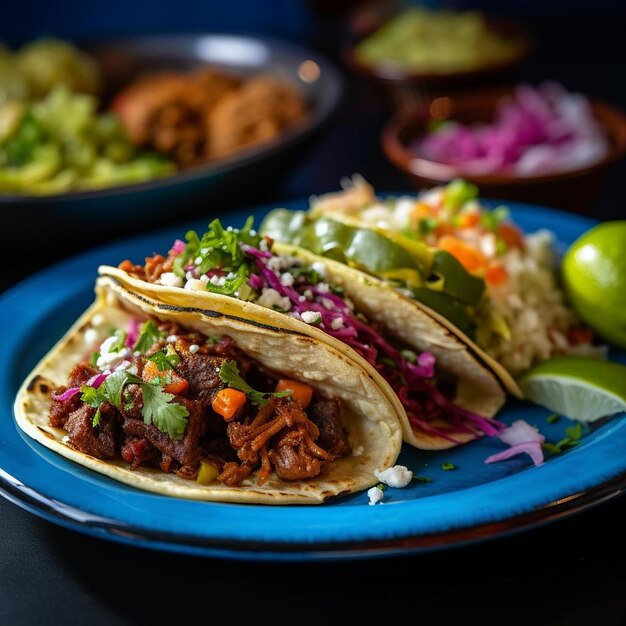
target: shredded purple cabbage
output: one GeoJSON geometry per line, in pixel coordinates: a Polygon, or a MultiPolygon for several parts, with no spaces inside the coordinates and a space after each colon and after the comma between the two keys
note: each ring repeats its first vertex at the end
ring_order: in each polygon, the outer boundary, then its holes
{"type": "Polygon", "coordinates": [[[296,280],[294,286],[284,285],[275,271],[267,266],[267,261],[274,255],[246,245],[243,250],[254,260],[260,274],[251,273],[247,283],[258,293],[265,287],[273,289],[282,297],[288,298],[291,304],[289,315],[300,319],[303,312],[316,312],[320,314],[320,327],[324,332],[348,345],[364,358],[390,383],[404,407],[412,426],[456,444],[462,442],[454,437],[462,434],[476,438],[484,434],[490,436],[498,435],[506,426],[501,422],[483,417],[460,407],[456,406],[449,395],[440,390],[435,379],[436,356],[429,352],[416,354],[415,364],[408,360],[373,327],[356,317],[348,304],[339,295],[317,285],[311,285],[302,277],[296,280]],[[435,426],[430,422],[439,416],[450,423],[449,427],[435,426]],[[300,300],[307,289],[313,294],[313,299],[300,300]],[[341,326],[334,328],[333,323],[341,319],[341,326]]]}

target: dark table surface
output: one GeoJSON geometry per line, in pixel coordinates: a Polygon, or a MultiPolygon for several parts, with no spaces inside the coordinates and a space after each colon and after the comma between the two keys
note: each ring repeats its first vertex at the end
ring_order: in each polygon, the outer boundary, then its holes
{"type": "MultiPolygon", "coordinates": [[[[578,514],[519,534],[466,547],[415,556],[326,564],[261,564],[213,560],[150,551],[90,538],[44,521],[0,497],[0,624],[75,624],[106,625],[156,623],[189,623],[194,619],[210,622],[265,616],[271,620],[362,620],[413,620],[426,624],[470,623],[609,624],[626,623],[626,544],[622,534],[626,518],[626,498],[621,496],[578,514]]],[[[256,204],[337,189],[340,177],[360,172],[381,191],[411,190],[409,184],[382,156],[377,138],[387,115],[364,84],[346,75],[348,91],[335,122],[304,162],[276,188],[249,199],[256,204]]],[[[574,88],[626,107],[626,86],[613,66],[624,54],[624,45],[618,19],[608,21],[596,15],[569,19],[536,20],[532,25],[543,45],[522,76],[530,80],[555,78],[574,88]]],[[[2,290],[46,266],[95,243],[85,236],[72,250],[47,249],[17,258],[0,252],[3,269],[0,280],[2,290]]],[[[626,163],[618,165],[592,212],[599,219],[626,218],[623,188],[626,163]]],[[[24,238],[26,248],[29,234],[15,216],[4,215],[3,237],[24,238]]]]}

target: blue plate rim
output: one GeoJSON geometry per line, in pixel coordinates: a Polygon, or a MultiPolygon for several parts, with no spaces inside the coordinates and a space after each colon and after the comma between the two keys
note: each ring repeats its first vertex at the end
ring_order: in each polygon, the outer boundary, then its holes
{"type": "MultiPolygon", "coordinates": [[[[105,517],[96,524],[78,523],[67,515],[73,505],[58,501],[41,491],[21,482],[19,476],[13,475],[0,465],[0,493],[13,502],[42,517],[88,534],[148,547],[232,558],[311,560],[322,558],[353,558],[404,554],[463,544],[479,539],[492,538],[545,523],[590,507],[622,492],[626,487],[626,463],[615,463],[596,476],[595,484],[565,494],[562,489],[538,502],[518,514],[507,514],[505,509],[499,519],[484,519],[471,523],[459,523],[448,531],[422,529],[419,533],[409,525],[405,528],[396,521],[391,533],[385,536],[366,533],[354,540],[343,538],[334,539],[328,533],[302,540],[286,537],[276,542],[276,536],[252,539],[240,536],[218,537],[207,534],[164,533],[130,523],[105,517]]],[[[19,283],[0,296],[0,321],[6,314],[7,303],[22,296],[59,272],[70,272],[87,264],[95,271],[94,261],[105,251],[122,250],[128,245],[181,232],[179,226],[125,239],[96,248],[61,262],[19,283]]],[[[591,219],[533,205],[494,200],[485,202],[493,206],[506,202],[517,222],[524,213],[531,221],[540,218],[544,226],[552,230],[564,224],[569,233],[569,239],[598,222],[591,219]]],[[[260,214],[275,206],[306,207],[307,197],[288,201],[268,204],[231,214],[233,221],[251,214],[260,214]]],[[[567,461],[569,454],[532,471],[545,471],[544,482],[549,482],[550,474],[567,461]]],[[[385,506],[363,507],[376,524],[384,524],[380,511],[394,509],[394,502],[385,506]]],[[[407,502],[395,503],[396,509],[429,499],[435,508],[439,499],[449,500],[450,494],[440,494],[407,502]]],[[[619,419],[612,423],[611,432],[626,442],[626,422],[619,419]]],[[[527,471],[505,477],[510,487],[526,482],[527,471]]],[[[267,519],[267,511],[286,508],[249,505],[234,505],[254,509],[256,514],[267,519]]],[[[7,377],[5,372],[0,382],[0,398],[7,401],[7,377]]],[[[465,492],[484,489],[500,481],[466,488],[465,492]]],[[[299,512],[300,523],[305,510],[312,511],[311,507],[285,507],[299,512]]],[[[395,196],[410,192],[395,192],[380,195],[395,196]]],[[[348,507],[343,516],[354,513],[354,507],[348,507]]],[[[89,517],[89,513],[78,508],[78,512],[89,517]]],[[[607,437],[601,437],[600,443],[606,445],[607,437]]]]}

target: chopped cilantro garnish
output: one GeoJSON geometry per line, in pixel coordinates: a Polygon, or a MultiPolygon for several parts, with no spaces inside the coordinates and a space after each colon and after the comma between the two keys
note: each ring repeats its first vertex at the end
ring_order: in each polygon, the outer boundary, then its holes
{"type": "Polygon", "coordinates": [[[573,426],[566,428],[565,432],[568,437],[573,440],[576,441],[580,440],[582,433],[582,427],[580,423],[578,423],[573,426]]]}
{"type": "Polygon", "coordinates": [[[173,394],[167,393],[158,387],[148,384],[142,385],[143,399],[143,403],[142,414],[144,418],[144,422],[148,424],[153,424],[160,430],[166,433],[174,440],[180,440],[183,436],[187,422],[188,411],[184,405],[172,402],[173,394]]]}
{"type": "Polygon", "coordinates": [[[118,409],[121,407],[122,401],[122,393],[124,386],[128,383],[132,383],[143,384],[143,380],[126,371],[116,371],[107,377],[102,386],[105,399],[118,409]]]}
{"type": "Polygon", "coordinates": [[[546,418],[546,422],[550,424],[552,424],[556,423],[560,421],[560,416],[556,414],[551,414],[546,418]]]}
{"type": "Polygon", "coordinates": [[[292,391],[276,392],[262,392],[255,390],[246,383],[240,375],[236,361],[232,360],[223,364],[219,371],[220,380],[231,387],[245,393],[252,403],[259,407],[265,406],[271,396],[276,397],[284,397],[290,395],[292,391]]]}
{"type": "Polygon", "coordinates": [[[100,352],[95,352],[91,354],[90,360],[89,362],[92,367],[97,367],[97,362],[100,357],[100,352]]]}
{"type": "Polygon", "coordinates": [[[92,419],[93,428],[99,426],[101,414],[100,407],[102,403],[106,401],[106,398],[102,386],[97,389],[83,384],[80,389],[81,393],[80,399],[86,404],[96,409],[96,411],[92,419]]]}
{"type": "Polygon", "coordinates": [[[384,492],[387,486],[383,483],[378,483],[375,487],[382,492],[384,492]]]}
{"type": "Polygon", "coordinates": [[[185,249],[174,261],[174,272],[183,279],[186,275],[186,267],[192,263],[195,267],[197,276],[206,274],[209,270],[220,269],[227,275],[232,272],[234,276],[225,280],[223,285],[214,285],[210,281],[206,283],[208,291],[225,295],[233,295],[245,282],[249,276],[252,261],[241,246],[247,245],[258,247],[261,238],[253,229],[253,217],[250,215],[241,229],[224,229],[219,219],[215,219],[209,224],[207,232],[200,238],[195,231],[189,231],[186,236],[187,242],[185,249]]]}
{"type": "Polygon", "coordinates": [[[423,476],[414,475],[411,479],[421,483],[428,483],[433,482],[433,479],[429,477],[423,476]]]}
{"type": "Polygon", "coordinates": [[[172,369],[180,363],[180,358],[173,348],[168,345],[165,352],[160,350],[148,356],[147,359],[155,363],[160,372],[165,372],[172,369]]]}
{"type": "Polygon", "coordinates": [[[389,357],[381,357],[380,360],[381,362],[391,368],[395,368],[397,364],[394,360],[389,357]]]}
{"type": "Polygon", "coordinates": [[[565,432],[567,436],[556,443],[549,442],[545,442],[541,445],[544,450],[553,454],[559,454],[578,445],[582,435],[582,425],[578,422],[576,425],[566,428],[565,432]]]}
{"type": "MultiPolygon", "coordinates": [[[[173,394],[165,393],[162,388],[155,383],[156,379],[150,383],[146,383],[140,378],[126,371],[117,371],[108,376],[98,389],[85,385],[81,387],[81,401],[97,409],[92,421],[94,427],[99,426],[101,406],[107,402],[120,410],[124,396],[124,387],[129,383],[139,384],[142,390],[143,400],[142,415],[146,424],[154,424],[160,431],[167,433],[174,441],[182,438],[187,422],[188,410],[184,405],[172,402],[173,394]]],[[[126,398],[126,407],[130,403],[126,398]]]]}
{"type": "Polygon", "coordinates": [[[143,354],[155,344],[163,339],[167,336],[165,332],[159,330],[151,320],[147,320],[141,327],[139,335],[133,347],[133,351],[138,351],[143,354]]]}
{"type": "Polygon", "coordinates": [[[444,462],[442,463],[441,464],[441,468],[446,471],[455,470],[457,466],[450,462],[444,462]]]}
{"type": "Polygon", "coordinates": [[[112,353],[121,351],[125,346],[126,339],[127,335],[125,331],[121,329],[116,329],[113,334],[116,339],[116,341],[112,343],[108,351],[108,352],[112,353]]]}
{"type": "Polygon", "coordinates": [[[436,229],[438,224],[437,220],[431,217],[427,217],[419,220],[418,225],[418,230],[421,235],[426,235],[436,229]]]}
{"type": "Polygon", "coordinates": [[[411,350],[406,349],[402,349],[401,354],[402,358],[407,361],[414,364],[417,363],[417,357],[416,353],[411,350]]]}
{"type": "Polygon", "coordinates": [[[208,345],[215,345],[220,341],[220,337],[218,336],[208,336],[206,339],[205,343],[208,345]]]}
{"type": "Polygon", "coordinates": [[[83,385],[80,389],[81,394],[80,398],[82,402],[92,407],[97,408],[106,400],[102,386],[100,388],[96,389],[93,387],[87,385],[83,385]]]}

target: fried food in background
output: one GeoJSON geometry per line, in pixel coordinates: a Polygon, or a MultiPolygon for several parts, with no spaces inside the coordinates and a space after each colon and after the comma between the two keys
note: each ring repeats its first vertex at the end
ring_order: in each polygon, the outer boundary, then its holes
{"type": "Polygon", "coordinates": [[[143,77],[118,94],[112,105],[133,141],[137,144],[169,156],[182,167],[188,167],[204,161],[224,158],[242,149],[272,140],[306,116],[306,104],[295,87],[283,80],[267,76],[262,76],[245,79],[235,77],[211,68],[203,68],[187,74],[165,73],[143,77]]]}

